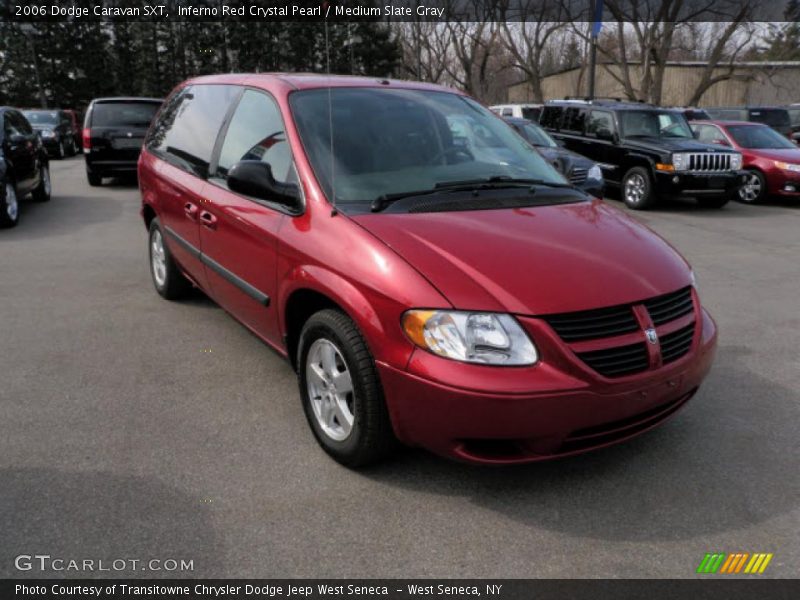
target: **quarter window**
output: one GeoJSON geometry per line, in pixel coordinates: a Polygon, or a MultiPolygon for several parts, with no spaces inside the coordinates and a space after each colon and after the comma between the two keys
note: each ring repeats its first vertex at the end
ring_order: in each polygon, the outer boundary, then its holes
{"type": "Polygon", "coordinates": [[[182,89],[169,100],[153,128],[147,142],[147,147],[183,168],[201,177],[207,176],[212,153],[219,130],[230,105],[239,91],[238,87],[225,85],[197,85],[182,89]]]}
{"type": "Polygon", "coordinates": [[[563,128],[564,130],[574,132],[583,133],[586,115],[586,111],[587,110],[575,107],[569,107],[566,111],[563,128]]]}
{"type": "Polygon", "coordinates": [[[563,112],[563,107],[553,106],[551,107],[545,107],[540,118],[540,125],[545,128],[558,130],[563,112]]]}
{"type": "Polygon", "coordinates": [[[217,177],[225,178],[230,168],[238,162],[244,160],[257,160],[267,163],[271,166],[273,177],[279,182],[295,182],[296,178],[292,167],[292,157],[283,122],[278,106],[270,97],[263,93],[246,89],[230,122],[220,154],[217,169],[217,177]]]}

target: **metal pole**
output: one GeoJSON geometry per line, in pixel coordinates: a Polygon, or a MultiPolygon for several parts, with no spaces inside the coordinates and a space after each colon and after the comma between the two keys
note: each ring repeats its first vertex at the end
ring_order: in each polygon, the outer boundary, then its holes
{"type": "Polygon", "coordinates": [[[590,53],[588,85],[588,93],[587,95],[589,99],[593,99],[595,94],[595,78],[596,66],[597,44],[597,37],[592,36],[590,49],[590,53]]]}

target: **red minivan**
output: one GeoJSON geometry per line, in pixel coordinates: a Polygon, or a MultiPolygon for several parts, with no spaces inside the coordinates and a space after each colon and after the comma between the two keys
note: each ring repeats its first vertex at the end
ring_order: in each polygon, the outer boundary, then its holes
{"type": "Polygon", "coordinates": [[[380,79],[310,75],[260,74],[201,77],[180,85],[165,103],[149,131],[139,162],[142,214],[148,231],[151,272],[157,292],[172,301],[194,284],[288,360],[298,374],[301,399],[312,431],[325,451],[344,464],[358,467],[381,459],[400,441],[465,461],[488,464],[530,462],[578,453],[628,439],[666,421],[694,395],[711,366],[716,344],[716,325],[700,303],[689,264],[667,243],[638,221],[573,187],[505,123],[468,96],[440,86],[380,79]],[[466,126],[473,143],[460,139],[466,126]]]}

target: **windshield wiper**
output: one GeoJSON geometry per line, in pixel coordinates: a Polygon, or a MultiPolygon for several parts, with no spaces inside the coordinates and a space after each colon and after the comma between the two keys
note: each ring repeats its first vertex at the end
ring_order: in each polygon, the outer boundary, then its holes
{"type": "Polygon", "coordinates": [[[432,189],[381,195],[374,199],[370,206],[371,212],[380,212],[396,201],[411,197],[463,191],[475,191],[483,189],[496,189],[522,187],[528,188],[530,192],[535,192],[536,186],[555,188],[572,188],[573,186],[567,183],[553,182],[540,179],[514,178],[507,176],[494,176],[487,178],[469,180],[438,182],[432,189]]]}

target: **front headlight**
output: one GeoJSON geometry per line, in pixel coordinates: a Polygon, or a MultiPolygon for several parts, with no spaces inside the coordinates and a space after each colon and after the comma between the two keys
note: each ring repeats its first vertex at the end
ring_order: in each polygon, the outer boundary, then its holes
{"type": "Polygon", "coordinates": [[[776,167],[780,168],[780,169],[789,171],[794,172],[800,172],[800,164],[796,164],[788,163],[780,161],[775,161],[774,163],[776,167]]]}
{"type": "Polygon", "coordinates": [[[741,153],[733,153],[731,156],[731,170],[740,170],[742,167],[743,161],[741,153]]]}
{"type": "Polygon", "coordinates": [[[55,137],[55,133],[54,131],[49,129],[46,129],[41,132],[42,137],[50,138],[55,137]]]}
{"type": "Polygon", "coordinates": [[[538,354],[534,345],[517,321],[508,314],[428,310],[409,310],[403,315],[402,326],[407,336],[418,346],[442,357],[465,362],[495,365],[516,366],[534,364],[538,359],[538,354]]]}
{"type": "Polygon", "coordinates": [[[596,164],[590,168],[587,174],[587,179],[598,180],[602,181],[603,179],[602,168],[601,170],[600,166],[596,164]]]}
{"type": "Polygon", "coordinates": [[[688,170],[688,156],[684,153],[673,153],[671,159],[674,170],[679,171],[688,170]]]}

